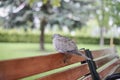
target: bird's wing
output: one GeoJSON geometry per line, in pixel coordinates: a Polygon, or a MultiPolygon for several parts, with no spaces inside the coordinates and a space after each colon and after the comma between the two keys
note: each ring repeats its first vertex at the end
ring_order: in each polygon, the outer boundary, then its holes
{"type": "Polygon", "coordinates": [[[68,38],[64,37],[60,37],[58,41],[60,42],[58,42],[59,44],[62,48],[60,48],[64,50],[62,51],[68,51],[77,50],[77,47],[74,41],[68,38]]]}

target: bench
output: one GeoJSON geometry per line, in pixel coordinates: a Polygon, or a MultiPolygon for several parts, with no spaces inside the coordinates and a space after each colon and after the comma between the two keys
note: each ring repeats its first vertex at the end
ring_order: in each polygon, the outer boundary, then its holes
{"type": "Polygon", "coordinates": [[[33,79],[38,80],[78,80],[96,80],[93,78],[98,78],[103,79],[107,76],[118,71],[119,63],[119,59],[116,51],[115,48],[106,48],[108,49],[104,49],[91,51],[87,50],[83,51],[80,51],[85,54],[89,57],[91,57],[94,61],[85,60],[85,58],[73,54],[69,60],[69,63],[64,63],[64,54],[57,53],[43,56],[32,57],[26,58],[17,59],[9,60],[0,61],[0,80],[14,80],[23,79],[29,76],[32,76],[38,74],[52,71],[55,73],[51,73],[47,75],[45,75],[41,77],[37,76],[37,77],[33,79]],[[54,72],[56,69],[63,69],[57,72],[54,72]],[[95,75],[93,74],[96,73],[95,75]],[[97,74],[99,75],[96,75],[97,74]]]}

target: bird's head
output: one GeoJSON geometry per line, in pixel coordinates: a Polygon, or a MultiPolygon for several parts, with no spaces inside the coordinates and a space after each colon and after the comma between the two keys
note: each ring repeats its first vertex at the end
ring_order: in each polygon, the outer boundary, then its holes
{"type": "Polygon", "coordinates": [[[61,37],[61,35],[59,34],[53,34],[52,38],[53,37],[54,38],[61,37]]]}

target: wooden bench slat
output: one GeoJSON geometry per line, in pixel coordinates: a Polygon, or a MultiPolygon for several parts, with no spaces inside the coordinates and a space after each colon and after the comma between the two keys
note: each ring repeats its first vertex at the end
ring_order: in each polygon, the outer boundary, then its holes
{"type": "Polygon", "coordinates": [[[104,69],[99,72],[99,74],[102,80],[103,79],[109,74],[111,74],[117,69],[118,65],[117,62],[118,60],[116,58],[115,62],[108,66],[104,69]]]}
{"type": "Polygon", "coordinates": [[[84,64],[80,66],[75,68],[69,69],[65,71],[53,74],[39,79],[37,80],[76,80],[81,77],[89,73],[89,69],[87,64],[84,64]]]}
{"type": "Polygon", "coordinates": [[[109,62],[113,59],[117,57],[113,54],[109,54],[111,55],[107,55],[104,57],[95,61],[97,68],[98,68],[104,65],[109,62]]]}
{"type": "MultiPolygon", "coordinates": [[[[119,65],[118,62],[119,62],[118,55],[115,49],[116,48],[106,48],[108,49],[97,50],[91,51],[92,54],[95,61],[96,65],[98,69],[98,72],[102,80],[104,80],[105,77],[112,72],[116,70],[119,65]]],[[[91,75],[87,76],[82,80],[92,80],[92,79],[91,75]]]]}
{"type": "MultiPolygon", "coordinates": [[[[107,75],[111,73],[111,71],[115,71],[119,65],[118,64],[118,59],[115,59],[113,63],[104,68],[103,68],[99,71],[98,72],[100,76],[101,79],[104,80],[104,79],[107,75]]],[[[91,75],[88,76],[83,79],[84,80],[92,80],[92,79],[91,75]]]]}
{"type": "MultiPolygon", "coordinates": [[[[68,63],[65,64],[63,61],[64,57],[64,55],[60,53],[56,54],[53,54],[45,56],[40,56],[28,58],[19,59],[9,60],[4,61],[0,61],[0,80],[13,80],[21,78],[32,75],[43,72],[53,69],[68,65],[68,63]]],[[[76,62],[85,60],[84,58],[80,56],[72,55],[71,60],[70,58],[70,62],[69,64],[75,63],[76,62]]]]}
{"type": "Polygon", "coordinates": [[[107,48],[105,49],[99,50],[95,50],[91,51],[92,54],[94,58],[102,57],[103,56],[109,54],[114,54],[116,50],[114,49],[116,48],[107,48]]]}

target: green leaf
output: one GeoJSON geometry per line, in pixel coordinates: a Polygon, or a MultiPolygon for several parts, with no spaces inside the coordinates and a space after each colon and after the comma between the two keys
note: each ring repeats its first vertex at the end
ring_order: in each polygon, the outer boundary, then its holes
{"type": "Polygon", "coordinates": [[[60,5],[60,0],[51,0],[51,4],[54,6],[59,7],[60,5]]]}
{"type": "Polygon", "coordinates": [[[45,4],[49,1],[47,0],[42,0],[44,5],[45,4]]]}
{"type": "Polygon", "coordinates": [[[32,6],[34,2],[34,0],[28,0],[30,6],[32,6]]]}

